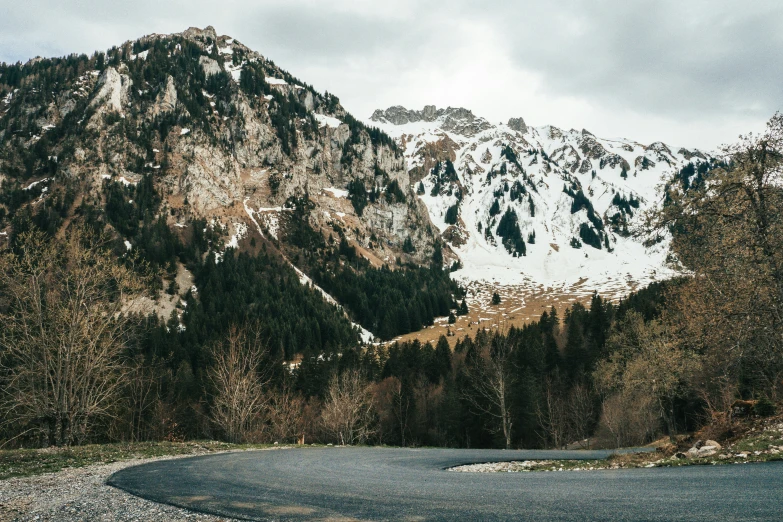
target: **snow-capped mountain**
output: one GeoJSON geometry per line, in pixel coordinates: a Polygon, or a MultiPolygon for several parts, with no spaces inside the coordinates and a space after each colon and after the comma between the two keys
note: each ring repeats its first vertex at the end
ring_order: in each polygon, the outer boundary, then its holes
{"type": "Polygon", "coordinates": [[[662,202],[662,185],[686,164],[709,161],[709,156],[697,150],[674,148],[660,142],[644,145],[628,139],[602,139],[585,130],[563,130],[553,126],[528,127],[522,118],[512,118],[505,124],[493,124],[463,108],[436,109],[433,105],[416,112],[399,106],[375,111],[369,121],[399,141],[405,152],[413,188],[429,210],[430,218],[460,258],[463,267],[453,275],[464,281],[484,281],[507,285],[525,285],[564,290],[579,288],[609,294],[623,294],[631,288],[674,275],[667,263],[668,242],[634,235],[645,210],[662,202]]]}

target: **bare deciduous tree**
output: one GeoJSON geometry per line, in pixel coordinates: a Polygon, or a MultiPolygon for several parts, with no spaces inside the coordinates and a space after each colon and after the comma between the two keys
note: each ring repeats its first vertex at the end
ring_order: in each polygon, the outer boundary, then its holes
{"type": "Polygon", "coordinates": [[[75,229],[63,241],[49,239],[41,232],[31,232],[19,237],[16,251],[5,254],[0,261],[0,291],[4,299],[0,318],[4,325],[1,342],[3,350],[1,403],[5,420],[19,424],[20,429],[41,433],[48,444],[71,444],[87,437],[93,424],[113,415],[126,370],[123,357],[133,320],[121,312],[128,299],[141,293],[144,287],[142,279],[131,269],[112,258],[104,240],[83,229],[75,229]]]}
{"type": "Polygon", "coordinates": [[[385,437],[388,432],[399,434],[399,442],[401,446],[406,446],[406,437],[410,429],[410,420],[413,407],[413,400],[409,393],[405,390],[401,381],[397,377],[391,376],[373,386],[373,394],[379,417],[379,437],[385,437]]]}
{"type": "Polygon", "coordinates": [[[650,441],[658,432],[660,418],[657,411],[657,406],[653,398],[643,393],[627,391],[622,391],[607,397],[602,404],[601,415],[601,423],[611,434],[617,447],[644,444],[650,441]]]}
{"type": "Polygon", "coordinates": [[[114,438],[136,441],[147,440],[154,438],[157,430],[147,421],[161,400],[161,385],[166,372],[159,360],[147,362],[142,355],[137,355],[128,365],[128,372],[125,379],[124,393],[127,404],[126,418],[119,423],[119,429],[124,430],[114,438]]]}
{"type": "Polygon", "coordinates": [[[213,347],[214,362],[208,373],[208,378],[213,390],[212,418],[230,442],[245,442],[254,437],[259,438],[264,420],[263,416],[268,398],[266,388],[270,380],[268,368],[263,365],[267,355],[267,349],[261,339],[260,329],[256,327],[240,327],[233,326],[230,330],[227,338],[213,347]]]}
{"type": "Polygon", "coordinates": [[[546,441],[550,441],[555,448],[560,448],[566,445],[569,421],[568,414],[568,405],[564,397],[564,387],[559,375],[545,377],[543,393],[541,400],[537,407],[536,412],[538,418],[539,424],[543,428],[544,433],[542,438],[546,441]]]}
{"type": "Polygon", "coordinates": [[[679,344],[699,353],[700,371],[693,381],[705,402],[718,408],[727,407],[733,397],[725,392],[734,389],[740,380],[753,381],[754,390],[775,397],[783,384],[783,206],[783,115],[775,114],[762,135],[743,137],[740,142],[724,149],[727,164],[710,172],[699,186],[691,186],[688,191],[673,185],[668,192],[669,202],[652,220],[659,227],[673,231],[672,249],[677,259],[694,275],[677,289],[672,302],[672,322],[679,344]]]}
{"type": "Polygon", "coordinates": [[[586,384],[576,384],[570,391],[568,404],[569,420],[572,436],[577,440],[580,445],[585,445],[589,450],[589,439],[595,420],[595,398],[586,384]]]}
{"type": "MultiPolygon", "coordinates": [[[[665,322],[653,320],[646,323],[639,314],[630,311],[619,327],[609,338],[608,347],[612,352],[609,358],[599,363],[594,373],[594,380],[604,397],[614,397],[613,401],[622,401],[627,404],[644,402],[644,409],[665,424],[670,434],[674,434],[677,428],[673,407],[674,401],[687,393],[687,385],[695,367],[695,358],[690,352],[677,346],[665,322]]],[[[638,407],[626,410],[630,422],[639,411],[638,407]]],[[[650,431],[644,422],[636,422],[646,432],[650,431]]],[[[620,414],[612,410],[611,415],[620,414]]]]}
{"type": "Polygon", "coordinates": [[[374,433],[376,420],[373,397],[367,382],[358,370],[351,370],[339,375],[333,376],[328,387],[321,415],[322,426],[328,435],[342,445],[364,443],[374,433]]]}
{"type": "Polygon", "coordinates": [[[305,415],[306,401],[301,396],[294,393],[286,383],[280,389],[270,392],[266,408],[271,440],[283,442],[295,441],[303,444],[306,430],[305,421],[305,415]]]}
{"type": "Polygon", "coordinates": [[[496,335],[491,337],[483,336],[484,341],[477,345],[475,350],[466,361],[465,369],[471,385],[469,390],[464,394],[465,398],[477,411],[495,418],[500,425],[494,428],[496,432],[502,432],[506,449],[510,449],[512,435],[511,396],[515,378],[512,358],[513,346],[507,335],[496,335]]]}

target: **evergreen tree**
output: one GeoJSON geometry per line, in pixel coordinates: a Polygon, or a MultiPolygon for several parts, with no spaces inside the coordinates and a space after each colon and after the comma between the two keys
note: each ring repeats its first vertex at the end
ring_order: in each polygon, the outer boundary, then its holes
{"type": "Polygon", "coordinates": [[[508,208],[502,217],[496,231],[497,235],[503,239],[502,243],[508,252],[515,256],[520,255],[526,255],[526,247],[519,226],[516,212],[512,209],[508,208]]]}
{"type": "Polygon", "coordinates": [[[498,199],[495,199],[492,204],[489,211],[489,216],[493,217],[500,213],[500,207],[498,199]]]}
{"type": "Polygon", "coordinates": [[[459,203],[457,203],[449,207],[445,215],[444,221],[448,224],[455,225],[457,222],[458,217],[459,203]]]}
{"type": "Polygon", "coordinates": [[[352,203],[355,210],[358,216],[362,215],[363,211],[367,204],[367,192],[363,181],[355,177],[347,186],[348,194],[348,198],[352,203]]]}
{"type": "Polygon", "coordinates": [[[406,237],[406,238],[403,244],[403,251],[406,253],[414,253],[416,249],[415,248],[410,237],[406,237]]]}

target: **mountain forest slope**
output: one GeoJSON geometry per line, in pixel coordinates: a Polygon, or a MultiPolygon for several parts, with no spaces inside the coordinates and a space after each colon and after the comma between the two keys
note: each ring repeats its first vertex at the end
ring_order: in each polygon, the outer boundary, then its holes
{"type": "Polygon", "coordinates": [[[695,150],[596,137],[589,132],[527,126],[520,117],[496,126],[464,109],[386,109],[364,124],[348,113],[333,94],[321,93],[234,39],[207,27],[170,35],[149,35],[103,52],[0,65],[0,434],[3,444],[40,446],[121,440],[218,438],[234,442],[307,440],[460,446],[557,447],[598,435],[621,444],[638,444],[712,423],[730,429],[735,399],[748,411],[769,413],[780,396],[783,283],[780,174],[783,120],[774,116],[765,135],[747,137],[717,157],[695,150]]]}

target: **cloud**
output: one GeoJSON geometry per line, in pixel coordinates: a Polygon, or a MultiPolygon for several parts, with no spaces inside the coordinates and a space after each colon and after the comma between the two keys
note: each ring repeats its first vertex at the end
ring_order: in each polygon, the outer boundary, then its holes
{"type": "Polygon", "coordinates": [[[151,32],[168,33],[194,26],[212,25],[267,56],[299,78],[338,95],[349,110],[365,118],[376,108],[397,104],[420,107],[426,104],[465,106],[494,121],[520,115],[532,123],[587,128],[598,134],[711,148],[743,132],[758,129],[783,103],[783,3],[776,0],[733,1],[713,0],[634,2],[619,0],[524,2],[451,0],[447,5],[433,0],[386,2],[371,0],[269,0],[261,2],[246,0],[160,2],[148,0],[132,2],[30,0],[24,3],[7,3],[0,24],[0,61],[10,61],[102,49],[151,32]]]}

